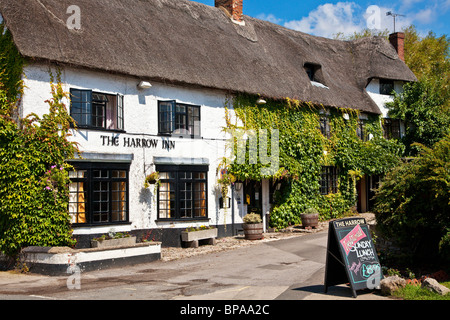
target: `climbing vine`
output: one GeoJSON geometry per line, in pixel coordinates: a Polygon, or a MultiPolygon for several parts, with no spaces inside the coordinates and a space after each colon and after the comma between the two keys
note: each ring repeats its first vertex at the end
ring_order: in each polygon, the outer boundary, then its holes
{"type": "MultiPolygon", "coordinates": [[[[369,115],[364,127],[366,136],[371,138],[364,141],[357,136],[359,112],[352,109],[325,108],[311,103],[288,99],[282,101],[269,99],[265,105],[256,104],[257,96],[242,94],[234,97],[233,106],[236,117],[234,124],[226,108],[226,118],[227,128],[230,132],[252,130],[257,133],[259,129],[275,129],[279,131],[279,169],[271,175],[263,175],[261,161],[251,164],[248,160],[249,154],[248,145],[245,164],[230,160],[227,171],[241,181],[267,179],[282,182],[281,188],[274,195],[274,202],[270,217],[271,226],[281,228],[301,222],[300,215],[307,208],[314,207],[319,211],[321,220],[339,217],[356,204],[356,182],[364,175],[382,174],[397,164],[403,150],[400,143],[394,140],[383,139],[380,117],[376,115],[369,115]],[[320,175],[323,166],[333,166],[338,168],[338,192],[325,195],[320,194],[320,175]],[[329,121],[330,137],[325,137],[320,130],[320,118],[326,114],[329,121]]],[[[237,138],[234,136],[233,147],[236,155],[237,138]]]]}
{"type": "Polygon", "coordinates": [[[66,161],[72,158],[78,150],[76,144],[68,141],[72,120],[63,102],[68,96],[63,90],[59,71],[55,79],[50,71],[50,99],[46,101],[49,107],[48,113],[41,116],[31,114],[23,118],[16,112],[16,106],[20,100],[23,88],[22,78],[23,70],[23,58],[14,46],[8,30],[0,23],[0,42],[3,48],[8,48],[0,55],[0,251],[10,256],[16,255],[25,246],[65,246],[74,244],[71,234],[71,225],[68,211],[69,191],[69,182],[68,171],[72,168],[66,161]]]}
{"type": "Polygon", "coordinates": [[[0,46],[1,50],[0,55],[0,88],[4,93],[4,102],[0,110],[0,114],[6,114],[11,115],[23,91],[23,85],[22,76],[25,60],[18,51],[12,40],[12,35],[6,27],[4,21],[0,25],[0,46]]]}

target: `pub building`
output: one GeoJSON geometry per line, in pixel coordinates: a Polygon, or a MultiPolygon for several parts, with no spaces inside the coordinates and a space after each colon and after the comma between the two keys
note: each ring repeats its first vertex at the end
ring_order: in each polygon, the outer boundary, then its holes
{"type": "MultiPolygon", "coordinates": [[[[23,77],[25,89],[18,111],[22,117],[33,112],[39,115],[49,112],[46,100],[50,98],[50,70],[54,73],[59,69],[64,90],[70,93],[70,99],[65,102],[78,127],[72,129],[71,140],[79,143],[81,157],[70,161],[75,170],[71,172],[69,211],[78,247],[88,247],[90,239],[111,231],[132,233],[139,239],[161,241],[163,246],[181,246],[180,234],[185,228],[204,225],[217,226],[220,237],[234,235],[242,229],[243,218],[247,212],[259,212],[265,220],[270,211],[272,186],[267,180],[237,183],[223,200],[217,181],[220,177],[219,165],[224,155],[228,157],[225,112],[227,106],[234,121],[235,117],[230,101],[235,93],[247,93],[278,99],[289,97],[328,106],[358,109],[363,114],[388,114],[383,104],[389,100],[392,89],[400,88],[405,81],[414,81],[415,77],[402,60],[403,37],[401,33],[393,34],[391,41],[396,46],[381,38],[341,41],[313,36],[244,15],[242,0],[215,0],[215,7],[185,0],[116,0],[104,1],[82,0],[49,0],[33,1],[1,0],[0,13],[19,51],[27,60],[23,77]],[[145,186],[145,178],[155,172],[159,172],[159,182],[145,186]],[[74,4],[79,10],[67,11],[74,4]]],[[[365,177],[360,188],[361,211],[367,211],[371,177],[365,177]]],[[[393,124],[394,133],[401,134],[401,124],[393,124]]]]}

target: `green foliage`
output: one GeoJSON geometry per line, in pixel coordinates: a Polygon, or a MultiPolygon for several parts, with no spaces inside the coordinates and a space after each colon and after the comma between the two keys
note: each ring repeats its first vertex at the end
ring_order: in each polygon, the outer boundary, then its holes
{"type": "Polygon", "coordinates": [[[243,222],[247,224],[257,224],[262,222],[262,220],[260,214],[254,213],[247,213],[243,218],[243,222]]]}
{"type": "Polygon", "coordinates": [[[441,246],[441,254],[445,255],[448,250],[448,231],[450,227],[449,202],[450,194],[450,137],[449,134],[431,148],[420,146],[421,150],[420,155],[410,162],[406,162],[389,172],[381,184],[376,196],[376,204],[375,208],[377,224],[382,232],[389,237],[398,241],[402,246],[406,247],[413,256],[418,258],[423,257],[432,258],[439,253],[439,242],[441,246]]]}
{"type": "Polygon", "coordinates": [[[318,213],[317,209],[313,208],[308,208],[302,213],[305,214],[318,214],[318,213]]]}
{"type": "Polygon", "coordinates": [[[356,32],[356,31],[352,34],[348,36],[345,36],[344,33],[340,32],[334,34],[333,38],[337,40],[354,40],[367,37],[373,37],[377,36],[382,37],[388,39],[390,31],[388,29],[382,30],[373,29],[365,28],[360,32],[356,32]]]}
{"type": "Polygon", "coordinates": [[[406,147],[405,156],[415,156],[419,150],[413,143],[419,143],[428,147],[432,146],[450,132],[450,111],[448,102],[450,97],[450,91],[445,92],[442,90],[441,81],[433,81],[425,79],[417,82],[404,85],[403,92],[395,94],[393,102],[387,104],[390,117],[404,121],[406,130],[405,136],[401,140],[406,147]]]}
{"type": "MultiPolygon", "coordinates": [[[[73,245],[70,222],[68,211],[69,180],[67,172],[70,168],[65,160],[73,158],[77,148],[73,143],[68,142],[70,123],[71,119],[62,101],[67,94],[63,92],[58,73],[58,83],[54,84],[52,79],[52,99],[48,100],[49,108],[49,113],[40,118],[34,114],[28,116],[17,123],[7,115],[0,115],[0,249],[4,253],[12,256],[18,253],[24,246],[58,246],[73,245]]],[[[6,91],[0,90],[0,102],[2,110],[9,110],[6,91]]]]}
{"type": "Polygon", "coordinates": [[[405,62],[420,81],[425,79],[441,81],[444,86],[442,89],[445,91],[449,91],[450,63],[449,59],[450,39],[446,34],[438,37],[432,32],[429,32],[425,37],[421,37],[414,26],[409,26],[402,31],[405,33],[405,62]]]}
{"type": "Polygon", "coordinates": [[[239,164],[233,160],[228,161],[228,172],[241,181],[268,179],[282,181],[282,186],[274,195],[274,204],[270,217],[271,227],[284,228],[289,225],[301,223],[300,214],[309,207],[316,207],[322,220],[336,218],[348,211],[356,202],[356,182],[363,174],[381,174],[398,164],[402,146],[396,141],[382,139],[380,118],[376,116],[369,117],[366,127],[367,131],[373,138],[367,141],[363,141],[357,137],[356,131],[359,113],[350,109],[328,109],[331,132],[330,140],[323,136],[319,128],[320,108],[310,103],[287,99],[283,101],[268,100],[264,106],[255,104],[257,97],[249,95],[239,95],[234,100],[233,107],[239,121],[231,122],[228,112],[226,112],[227,130],[253,130],[257,133],[259,129],[279,129],[279,147],[280,169],[271,176],[263,176],[260,169],[264,167],[259,160],[256,164],[250,164],[248,149],[245,164],[239,164]],[[319,182],[322,166],[335,166],[339,168],[339,192],[334,194],[321,195],[319,182]],[[344,120],[343,113],[349,114],[349,120],[344,120]]]}
{"type": "Polygon", "coordinates": [[[25,60],[19,53],[12,40],[12,36],[10,32],[6,27],[4,21],[0,25],[0,46],[1,50],[0,55],[0,90],[3,90],[4,101],[1,105],[0,114],[12,115],[13,110],[16,102],[19,98],[22,92],[23,88],[22,73],[25,60]]]}
{"type": "MultiPolygon", "coordinates": [[[[407,284],[406,286],[397,290],[393,294],[393,296],[406,300],[450,300],[450,294],[446,294],[445,296],[440,295],[418,285],[411,284],[407,284]]],[[[440,284],[450,288],[450,282],[444,282],[440,284]]]]}

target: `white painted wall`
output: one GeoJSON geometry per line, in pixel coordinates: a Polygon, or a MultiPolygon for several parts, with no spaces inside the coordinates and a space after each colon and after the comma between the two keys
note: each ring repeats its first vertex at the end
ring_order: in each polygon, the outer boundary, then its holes
{"type": "MultiPolygon", "coordinates": [[[[382,118],[389,118],[388,114],[388,110],[386,107],[386,103],[393,101],[393,95],[386,95],[380,94],[380,80],[375,78],[367,85],[366,90],[369,95],[372,99],[377,105],[382,113],[382,118]]],[[[400,94],[403,90],[404,81],[394,81],[394,91],[400,94]]],[[[400,120],[400,136],[404,136],[405,130],[404,123],[400,120]]]]}
{"type": "MultiPolygon", "coordinates": [[[[371,80],[371,82],[367,85],[366,90],[367,92],[372,99],[377,105],[380,109],[383,115],[383,118],[388,118],[388,110],[385,105],[386,103],[394,101],[393,100],[393,96],[391,95],[386,95],[380,94],[380,80],[375,78],[371,80]]],[[[399,93],[402,92],[403,81],[394,81],[394,90],[399,93]]]]}
{"type": "MultiPolygon", "coordinates": [[[[145,175],[154,171],[154,157],[189,158],[198,159],[207,158],[209,162],[208,185],[208,213],[211,225],[231,224],[231,209],[229,209],[225,218],[223,209],[218,209],[218,196],[216,169],[225,153],[225,134],[221,131],[225,124],[225,109],[226,95],[220,91],[181,87],[152,82],[152,88],[141,90],[137,88],[138,79],[86,70],[67,67],[62,70],[62,81],[65,91],[69,92],[70,88],[88,89],[105,93],[124,95],[124,126],[126,134],[81,129],[73,132],[72,140],[79,143],[81,151],[86,152],[117,154],[132,154],[134,158],[130,168],[129,215],[131,226],[115,227],[116,231],[128,231],[136,229],[169,228],[181,228],[205,224],[205,222],[166,223],[156,223],[157,216],[156,196],[152,185],[148,190],[143,187],[145,175]],[[201,133],[202,139],[170,138],[175,144],[175,150],[162,150],[162,137],[158,137],[157,106],[159,100],[175,100],[179,102],[201,106],[201,133]],[[123,147],[123,137],[155,139],[159,140],[157,148],[148,149],[123,147]],[[119,136],[119,146],[104,145],[101,136],[114,136],[119,136]]],[[[49,73],[47,65],[31,64],[25,68],[25,86],[21,109],[22,116],[34,112],[40,116],[48,112],[48,105],[44,101],[51,98],[49,73]]],[[[108,233],[109,226],[83,228],[74,230],[74,234],[108,233]]],[[[239,207],[235,201],[236,214],[235,223],[242,223],[242,216],[239,212],[239,207]]]]}

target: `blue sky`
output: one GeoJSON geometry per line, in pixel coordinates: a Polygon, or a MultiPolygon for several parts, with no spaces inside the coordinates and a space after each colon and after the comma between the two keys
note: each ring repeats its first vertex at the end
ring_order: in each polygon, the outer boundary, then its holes
{"type": "MultiPolygon", "coordinates": [[[[377,29],[393,31],[393,17],[385,15],[388,11],[403,15],[396,18],[396,31],[400,31],[402,27],[413,24],[422,35],[426,35],[429,31],[433,31],[437,36],[450,35],[450,0],[412,0],[332,1],[280,0],[244,0],[244,14],[276,23],[286,27],[319,36],[331,38],[338,32],[349,35],[368,27],[377,29]]],[[[198,2],[213,6],[215,0],[194,0],[198,2]]]]}

